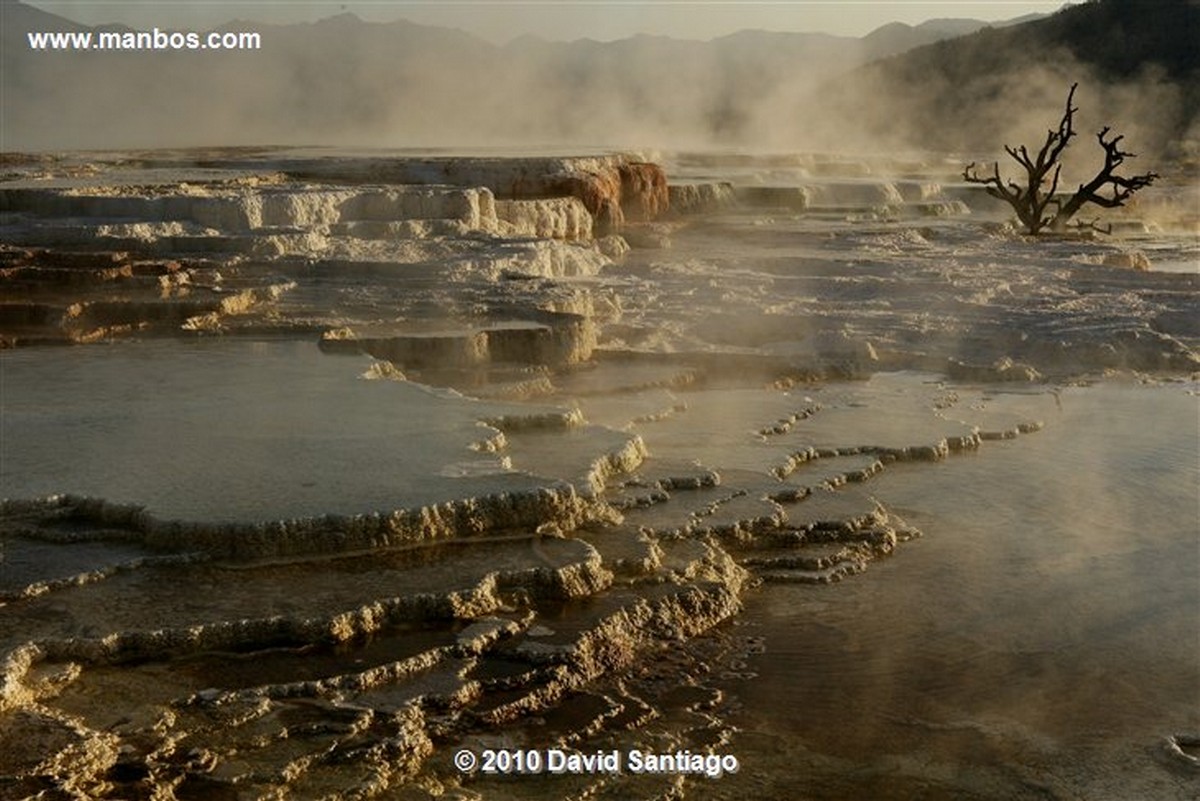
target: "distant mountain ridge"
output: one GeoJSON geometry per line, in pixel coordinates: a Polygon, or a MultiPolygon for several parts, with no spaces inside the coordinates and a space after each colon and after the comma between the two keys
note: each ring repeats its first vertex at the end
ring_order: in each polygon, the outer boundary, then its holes
{"type": "MultiPolygon", "coordinates": [[[[1140,68],[1158,68],[1169,91],[1195,98],[1195,89],[1179,88],[1195,75],[1195,48],[1182,47],[1195,6],[1182,0],[1094,1],[1045,18],[996,26],[972,19],[939,19],[916,25],[886,24],[862,38],[747,30],[703,42],[644,35],[613,41],[547,41],[528,36],[497,46],[463,31],[408,22],[368,23],[349,13],[301,24],[228,23],[217,30],[259,30],[265,37],[262,50],[250,52],[34,52],[25,39],[26,30],[92,30],[23,3],[0,0],[4,35],[0,45],[0,83],[5,106],[0,128],[3,149],[100,148],[273,143],[403,146],[569,145],[686,148],[712,145],[737,147],[866,146],[875,138],[901,144],[963,147],[975,141],[974,128],[1004,129],[1005,111],[988,102],[1002,99],[1024,109],[1014,65],[1045,62],[1065,73],[1082,63],[1101,80],[1120,84],[1140,68]],[[1150,6],[1176,15],[1165,32],[1121,7],[1150,6]]],[[[1057,76],[1038,95],[1044,102],[1061,94],[1057,76]]]]}
{"type": "Polygon", "coordinates": [[[911,49],[945,39],[969,34],[988,26],[988,24],[975,19],[935,19],[913,26],[898,22],[889,23],[876,29],[865,36],[862,40],[872,59],[880,58],[904,52],[911,49]]]}

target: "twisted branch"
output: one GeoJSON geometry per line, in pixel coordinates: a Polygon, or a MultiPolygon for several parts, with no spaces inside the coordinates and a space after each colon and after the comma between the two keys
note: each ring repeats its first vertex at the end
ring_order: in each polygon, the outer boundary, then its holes
{"type": "Polygon", "coordinates": [[[1153,172],[1126,177],[1116,173],[1117,168],[1134,155],[1121,149],[1122,136],[1110,136],[1111,129],[1106,126],[1096,136],[1105,153],[1104,165],[1090,181],[1080,185],[1074,194],[1066,199],[1056,197],[1061,173],[1061,156],[1075,134],[1073,123],[1076,110],[1073,100],[1078,83],[1071,86],[1057,130],[1049,130],[1045,140],[1035,156],[1031,156],[1026,146],[1004,146],[1005,152],[1026,170],[1026,181],[1023,187],[1013,180],[1005,180],[1000,174],[998,162],[994,162],[991,175],[982,175],[974,161],[963,170],[963,181],[983,185],[987,193],[1010,204],[1029,233],[1036,235],[1043,229],[1062,230],[1083,205],[1092,203],[1107,209],[1122,206],[1134,193],[1152,184],[1159,176],[1153,172]],[[1055,212],[1051,215],[1046,212],[1052,205],[1055,212]],[[1049,188],[1043,191],[1049,177],[1049,188]]]}

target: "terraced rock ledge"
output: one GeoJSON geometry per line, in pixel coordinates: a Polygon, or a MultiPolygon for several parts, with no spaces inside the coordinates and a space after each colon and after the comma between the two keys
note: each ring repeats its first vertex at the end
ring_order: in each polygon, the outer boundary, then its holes
{"type": "Polygon", "coordinates": [[[1120,369],[1157,381],[1195,369],[1194,276],[1158,274],[1137,285],[1104,257],[1118,245],[1068,242],[1049,269],[1014,239],[1015,263],[998,269],[960,229],[977,198],[953,196],[935,162],[908,177],[877,174],[872,163],[682,155],[654,163],[644,155],[527,158],[221,151],[75,156],[17,164],[0,184],[0,335],[5,383],[3,488],[0,521],[0,797],[103,799],[412,798],[708,798],[714,787],[706,777],[634,773],[543,776],[520,782],[455,769],[459,749],[512,748],[710,752],[738,744],[737,701],[723,690],[763,645],[741,622],[745,608],[792,584],[832,595],[922,534],[906,517],[916,504],[889,480],[919,472],[954,493],[959,464],[1017,447],[1055,421],[1061,398],[1053,380],[1120,369]]]}
{"type": "MultiPolygon", "coordinates": [[[[352,798],[426,793],[475,780],[454,771],[446,756],[465,746],[704,748],[736,736],[720,715],[720,695],[704,677],[752,644],[731,637],[727,627],[762,582],[833,583],[858,574],[919,533],[863,488],[899,464],[939,462],[1039,424],[1017,420],[1000,429],[958,423],[944,413],[963,402],[940,393],[940,413],[903,380],[891,410],[911,416],[910,433],[925,429],[926,442],[827,447],[845,429],[867,433],[873,412],[849,397],[804,405],[805,415],[782,415],[795,399],[779,389],[738,400],[747,420],[797,419],[787,433],[740,435],[721,445],[731,462],[759,460],[762,467],[700,468],[670,455],[689,444],[670,430],[728,403],[730,390],[698,390],[687,395],[688,408],[643,424],[647,438],[602,455],[574,482],[374,514],[215,525],[159,519],[142,507],[71,496],[4,502],[0,514],[6,563],[17,569],[2,589],[8,624],[0,628],[5,655],[0,696],[5,737],[42,746],[5,751],[5,791],[30,795],[49,790],[79,797],[257,797],[268,793],[352,798]]],[[[585,421],[490,418],[512,458],[537,463],[545,449],[562,448],[585,421]]],[[[550,782],[545,792],[665,792],[674,778],[576,776],[550,782]]],[[[662,391],[654,388],[592,397],[582,408],[599,416],[614,402],[639,406],[662,391]]]]}

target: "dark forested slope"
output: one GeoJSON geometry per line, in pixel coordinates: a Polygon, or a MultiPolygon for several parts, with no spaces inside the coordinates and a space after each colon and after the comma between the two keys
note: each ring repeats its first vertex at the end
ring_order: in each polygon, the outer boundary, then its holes
{"type": "Polygon", "coordinates": [[[922,47],[861,67],[826,87],[830,110],[842,121],[856,120],[866,133],[903,144],[971,149],[1005,137],[1026,135],[1055,123],[1070,83],[1080,82],[1079,102],[1093,123],[1114,125],[1137,136],[1141,147],[1168,150],[1195,132],[1200,101],[1200,4],[1183,0],[1091,0],[1044,18],[1008,27],[989,28],[922,47]]]}

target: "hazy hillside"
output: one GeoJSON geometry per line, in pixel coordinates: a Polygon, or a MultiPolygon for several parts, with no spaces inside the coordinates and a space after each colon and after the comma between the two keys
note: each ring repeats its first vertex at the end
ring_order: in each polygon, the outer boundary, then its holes
{"type": "Polygon", "coordinates": [[[913,26],[897,22],[882,26],[864,37],[862,41],[867,54],[872,60],[904,52],[917,47],[945,39],[965,35],[986,27],[985,23],[971,19],[938,19],[928,21],[917,26],[913,26]]]}
{"type": "Polygon", "coordinates": [[[1048,17],[990,28],[978,20],[940,19],[913,26],[890,23],[859,39],[817,34],[744,31],[705,42],[642,35],[612,42],[550,42],[527,36],[500,47],[460,31],[405,22],[367,23],[348,13],[309,24],[275,25],[232,21],[221,29],[261,31],[261,51],[99,52],[33,51],[25,32],[88,29],[21,3],[0,0],[3,19],[0,59],[3,149],[107,148],[221,144],[321,144],[400,147],[443,146],[701,147],[714,145],[770,149],[938,147],[990,154],[1003,142],[1036,140],[1057,120],[1068,85],[1079,80],[1080,131],[1114,124],[1138,152],[1153,154],[1172,147],[1195,125],[1200,99],[1198,6],[1186,0],[1100,0],[1075,6],[1048,17]]]}
{"type": "Polygon", "coordinates": [[[999,142],[1039,136],[1058,120],[1069,84],[1078,81],[1081,131],[1109,124],[1128,134],[1127,141],[1142,153],[1169,150],[1186,136],[1195,135],[1200,96],[1200,5],[1188,0],[1096,0],[1065,9],[1049,17],[1007,27],[986,28],[962,37],[945,40],[869,64],[826,85],[827,108],[843,121],[854,121],[869,138],[882,138],[896,144],[922,144],[963,149],[996,148],[999,142]]]}
{"type": "Polygon", "coordinates": [[[220,29],[261,31],[264,48],[254,52],[39,52],[29,49],[26,32],[90,30],[22,3],[2,0],[3,32],[0,84],[4,94],[3,148],[20,149],[263,143],[317,143],[392,146],[541,144],[687,146],[717,144],[788,147],[808,131],[805,113],[781,114],[802,104],[811,87],[877,57],[984,26],[975,20],[938,20],[918,26],[889,25],[862,39],[815,34],[745,31],[705,42],[643,36],[612,42],[547,42],[526,36],[501,48],[460,31],[405,22],[367,23],[348,13],[310,24],[280,25],[233,21],[220,29]]]}

